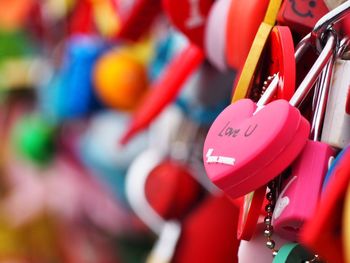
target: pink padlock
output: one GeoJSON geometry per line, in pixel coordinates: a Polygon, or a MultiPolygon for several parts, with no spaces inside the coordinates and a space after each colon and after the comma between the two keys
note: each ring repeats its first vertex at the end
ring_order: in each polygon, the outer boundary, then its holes
{"type": "MultiPolygon", "coordinates": [[[[205,140],[203,151],[204,164],[208,177],[230,197],[235,198],[246,194],[266,184],[289,166],[301,152],[308,138],[310,127],[308,122],[294,106],[299,106],[314,85],[324,66],[328,63],[333,53],[336,41],[334,36],[330,35],[324,48],[309,72],[299,86],[289,103],[284,100],[276,100],[264,106],[272,97],[276,90],[270,89],[271,85],[278,85],[273,81],[257,105],[250,100],[244,99],[228,106],[217,118],[212,125],[205,140]]],[[[296,53],[297,58],[302,54],[310,38],[301,42],[302,47],[298,46],[296,53]]]]}
{"type": "Polygon", "coordinates": [[[291,167],[291,173],[276,203],[272,223],[274,227],[274,231],[284,238],[294,241],[298,241],[299,230],[305,221],[312,218],[319,200],[323,182],[329,166],[330,160],[335,154],[335,150],[329,145],[325,143],[317,141],[320,137],[326,104],[327,95],[329,92],[330,82],[332,75],[333,63],[334,61],[332,56],[325,68],[315,87],[315,92],[314,97],[318,99],[313,101],[317,104],[312,123],[311,134],[312,140],[309,140],[301,153],[291,167]]]}

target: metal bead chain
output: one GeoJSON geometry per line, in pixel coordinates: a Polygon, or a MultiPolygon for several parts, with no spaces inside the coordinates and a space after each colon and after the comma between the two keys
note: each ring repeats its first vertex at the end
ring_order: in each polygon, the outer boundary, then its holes
{"type": "Polygon", "coordinates": [[[306,261],[303,262],[305,263],[320,263],[321,261],[318,255],[315,255],[313,259],[306,261]]]}
{"type": "Polygon", "coordinates": [[[278,74],[275,74],[268,76],[266,80],[263,83],[263,85],[261,89],[257,84],[252,90],[250,98],[254,101],[258,101],[260,97],[264,94],[267,88],[272,81],[277,75],[278,74]]]}
{"type": "Polygon", "coordinates": [[[267,239],[266,245],[272,252],[273,257],[277,255],[278,250],[275,249],[275,242],[272,238],[273,232],[272,220],[272,216],[274,208],[276,201],[276,195],[275,197],[276,191],[276,181],[274,180],[268,184],[269,191],[270,190],[266,195],[266,199],[268,200],[268,204],[265,206],[265,210],[267,214],[265,218],[264,217],[264,222],[265,226],[264,235],[267,239]]]}
{"type": "Polygon", "coordinates": [[[272,75],[267,77],[267,80],[264,81],[261,93],[262,96],[264,94],[269,85],[272,81],[277,75],[276,73],[272,75]]]}

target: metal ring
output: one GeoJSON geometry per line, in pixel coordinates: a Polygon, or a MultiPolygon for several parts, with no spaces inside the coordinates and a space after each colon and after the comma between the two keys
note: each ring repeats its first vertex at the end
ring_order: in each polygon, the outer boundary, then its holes
{"type": "Polygon", "coordinates": [[[350,11],[350,1],[347,1],[340,5],[336,8],[329,12],[320,19],[319,19],[311,33],[312,39],[318,51],[321,52],[324,46],[321,42],[325,42],[326,36],[326,32],[333,28],[333,26],[343,19],[350,11]]]}

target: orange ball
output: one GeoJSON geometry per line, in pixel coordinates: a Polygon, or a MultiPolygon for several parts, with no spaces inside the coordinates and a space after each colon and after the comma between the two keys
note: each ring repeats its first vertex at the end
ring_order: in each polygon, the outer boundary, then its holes
{"type": "Polygon", "coordinates": [[[111,51],[102,56],[97,62],[94,69],[94,82],[97,95],[105,105],[115,109],[124,110],[132,110],[139,103],[145,92],[148,85],[146,68],[135,58],[128,54],[118,51],[111,51]]]}

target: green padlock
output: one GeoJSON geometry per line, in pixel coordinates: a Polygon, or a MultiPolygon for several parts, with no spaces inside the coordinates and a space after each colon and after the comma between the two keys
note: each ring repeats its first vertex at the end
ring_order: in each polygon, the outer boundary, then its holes
{"type": "Polygon", "coordinates": [[[37,164],[42,165],[47,164],[52,158],[54,154],[54,148],[55,130],[54,126],[49,124],[43,119],[37,115],[30,115],[32,116],[27,116],[20,120],[15,126],[13,134],[13,141],[15,148],[20,155],[27,159],[31,160],[37,164]]]}
{"type": "Polygon", "coordinates": [[[280,250],[278,252],[273,261],[273,263],[299,263],[303,262],[308,261],[314,258],[313,254],[312,254],[299,244],[297,243],[290,243],[282,246],[280,250]]]}

